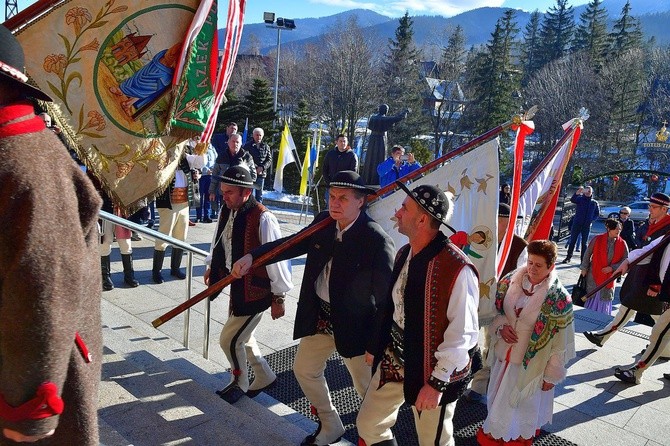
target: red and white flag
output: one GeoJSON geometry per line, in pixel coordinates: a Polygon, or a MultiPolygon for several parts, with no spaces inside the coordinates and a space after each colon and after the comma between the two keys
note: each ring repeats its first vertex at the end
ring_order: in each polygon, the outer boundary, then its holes
{"type": "Polygon", "coordinates": [[[577,144],[583,127],[583,119],[576,118],[563,125],[565,133],[536,170],[522,187],[519,205],[519,215],[523,216],[523,220],[515,229],[516,233],[529,241],[549,238],[552,224],[563,176],[568,163],[577,144]]]}

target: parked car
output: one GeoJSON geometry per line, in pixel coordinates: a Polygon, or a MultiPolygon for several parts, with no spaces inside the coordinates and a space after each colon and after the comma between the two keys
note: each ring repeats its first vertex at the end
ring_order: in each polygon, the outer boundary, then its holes
{"type": "MultiPolygon", "coordinates": [[[[648,207],[649,201],[637,201],[627,205],[631,210],[630,219],[637,221],[643,221],[647,219],[649,215],[648,207]]],[[[607,218],[618,218],[619,212],[623,205],[619,205],[615,206],[601,207],[600,210],[600,217],[604,219],[607,218]]]]}

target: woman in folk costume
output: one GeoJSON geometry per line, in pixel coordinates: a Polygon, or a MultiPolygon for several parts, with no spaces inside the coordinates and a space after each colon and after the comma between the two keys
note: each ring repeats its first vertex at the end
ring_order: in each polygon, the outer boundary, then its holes
{"type": "Polygon", "coordinates": [[[554,386],[566,377],[566,362],[575,356],[572,303],[569,294],[560,282],[554,268],[557,255],[557,245],[547,240],[537,240],[529,243],[527,266],[519,268],[506,276],[499,282],[496,298],[496,307],[500,314],[494,318],[490,328],[491,338],[490,343],[492,368],[487,397],[488,416],[477,433],[477,439],[480,445],[531,445],[533,438],[544,424],[551,421],[553,413],[554,386]]]}
{"type": "MultiPolygon", "coordinates": [[[[587,291],[589,292],[610,278],[612,274],[627,257],[629,252],[627,244],[620,235],[621,231],[621,223],[614,219],[606,219],[605,224],[607,232],[594,237],[590,242],[581,264],[581,275],[587,278],[587,291]]],[[[584,307],[611,315],[612,305],[614,294],[614,280],[585,302],[584,307]]]]}

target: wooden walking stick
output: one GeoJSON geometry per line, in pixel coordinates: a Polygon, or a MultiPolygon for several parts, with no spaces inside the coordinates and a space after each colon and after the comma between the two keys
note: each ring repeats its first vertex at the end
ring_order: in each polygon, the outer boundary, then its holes
{"type": "MultiPolygon", "coordinates": [[[[431,162],[411,173],[401,178],[402,181],[408,181],[429,170],[459,155],[504,131],[516,122],[533,115],[538,107],[533,107],[523,116],[516,116],[512,119],[490,130],[453,151],[431,162]]],[[[154,320],[151,324],[156,328],[215,293],[222,290],[236,279],[232,275],[228,275],[211,286],[154,320]]],[[[289,240],[263,255],[253,259],[252,269],[268,262],[282,252],[322,229],[332,222],[332,217],[328,217],[298,233],[289,240]]],[[[368,198],[368,203],[395,189],[395,184],[390,184],[368,198]]]]}

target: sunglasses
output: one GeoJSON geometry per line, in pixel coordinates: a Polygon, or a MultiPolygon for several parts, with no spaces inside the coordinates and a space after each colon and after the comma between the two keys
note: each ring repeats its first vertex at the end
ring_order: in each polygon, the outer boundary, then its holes
{"type": "Polygon", "coordinates": [[[618,213],[624,215],[629,215],[629,212],[621,211],[618,213]]]}

